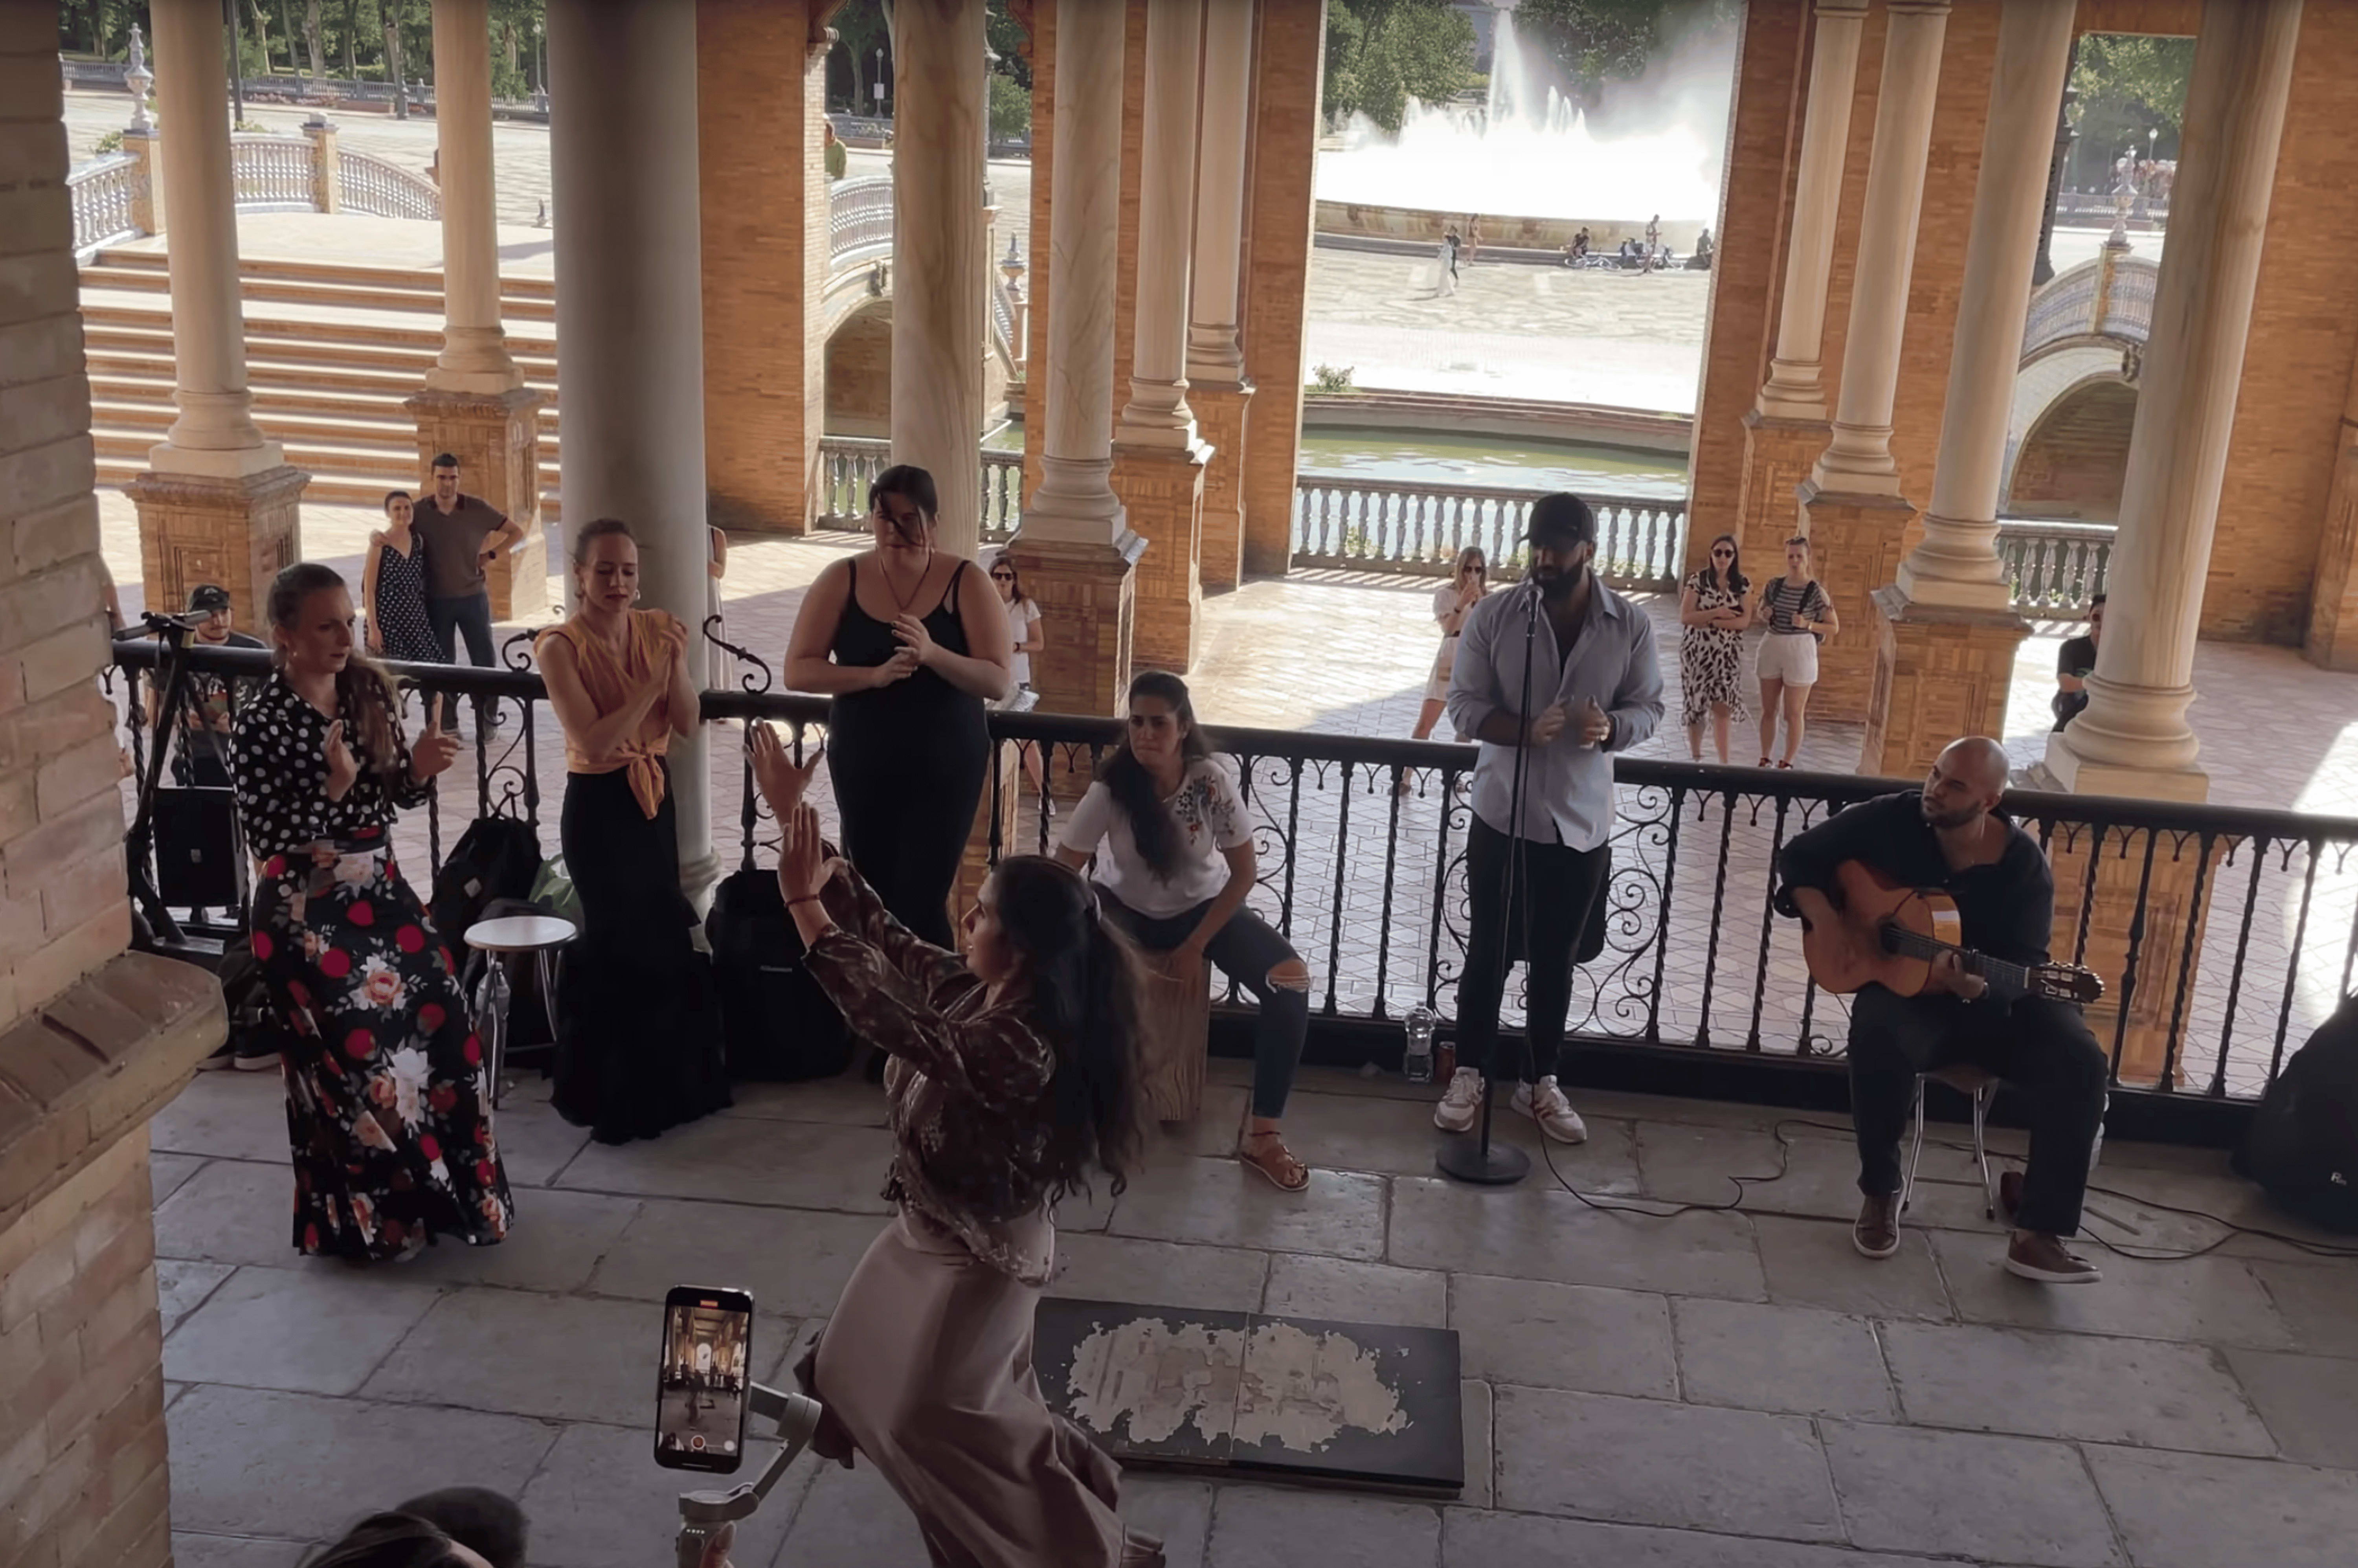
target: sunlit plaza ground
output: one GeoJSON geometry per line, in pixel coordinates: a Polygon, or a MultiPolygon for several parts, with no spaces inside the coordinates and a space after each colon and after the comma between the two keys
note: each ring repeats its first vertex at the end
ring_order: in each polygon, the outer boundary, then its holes
{"type": "MultiPolygon", "coordinates": [[[[1467,1489],[1454,1504],[1133,1474],[1125,1508],[1168,1540],[1174,1565],[1648,1564],[1664,1568],[1930,1568],[1930,1564],[2346,1564],[2358,1514],[2358,1267],[2190,1215],[2288,1229],[2216,1154],[2108,1142],[2087,1222],[2104,1282],[2052,1292],[2007,1278],[1967,1159],[1935,1148],[1899,1258],[1869,1265],[1849,1249],[1855,1167],[1842,1120],[1693,1101],[1582,1094],[1593,1136],[1509,1192],[1480,1194],[1436,1180],[1424,1092],[1381,1076],[1306,1071],[1285,1119],[1290,1142],[1319,1172],[1306,1195],[1282,1196],[1225,1160],[1246,1099],[1237,1065],[1217,1061],[1199,1120],[1167,1135],[1125,1195],[1069,1206],[1055,1291],[1074,1296],[1453,1327],[1462,1335],[1467,1489]],[[1733,1211],[1661,1219],[1598,1211],[1563,1190],[1719,1205],[1780,1166],[1733,1211]],[[2217,1243],[2183,1262],[2125,1256],[2217,1243]]],[[[731,1111],[622,1150],[559,1121],[528,1072],[497,1118],[518,1210],[509,1243],[366,1273],[298,1259],[289,1246],[285,1119],[273,1075],[201,1076],[153,1127],[178,1562],[287,1568],[369,1505],[463,1480],[522,1497],[543,1568],[667,1563],[678,1478],[649,1458],[658,1301],[677,1281],[741,1283],[760,1303],[753,1367],[773,1382],[817,1328],[884,1215],[882,1102],[859,1082],[744,1089],[731,1111]]],[[[1639,277],[1478,264],[1444,297],[1430,260],[1321,249],[1314,254],[1309,358],[1355,366],[1360,384],[1691,408],[1709,283],[1703,274],[1639,277]]],[[[1407,735],[1434,649],[1424,586],[1373,575],[1302,573],[1209,598],[1194,687],[1207,724],[1407,735]]],[[[2193,716],[2218,803],[2358,815],[2358,686],[2277,648],[2202,644],[2193,716]]],[[[912,1524],[874,1475],[803,1462],[741,1539],[737,1563],[894,1568],[924,1561],[912,1524]]],[[[807,583],[849,540],[738,539],[723,591],[730,637],[775,662],[807,583]]],[[[508,265],[545,268],[546,131],[497,131],[508,265]]],[[[2020,763],[2039,754],[2061,626],[2041,624],[2021,652],[2005,740],[2020,763]]],[[[373,510],[309,505],[301,548],[355,577],[373,510]]],[[[422,169],[434,128],[352,115],[350,142],[422,169]]],[[[139,547],[130,503],[102,492],[105,555],[135,611],[139,547]]],[[[1673,605],[1654,597],[1672,719],[1639,755],[1681,758],[1673,605]]],[[[1801,765],[1848,772],[1859,754],[1855,726],[1816,725],[1801,765]]],[[[77,158],[121,117],[121,98],[68,98],[77,158]]],[[[736,821],[740,763],[724,738],[708,782],[724,838],[736,821]]],[[[1363,1002],[1373,955],[1350,947],[1322,989],[1363,1002]]],[[[1004,220],[1028,218],[1028,168],[992,165],[1004,220]]],[[[547,726],[536,754],[549,844],[563,762],[547,726]]],[[[433,228],[376,228],[415,265],[433,265],[433,228]]],[[[298,113],[255,109],[252,119],[291,131],[298,113]]],[[[2071,232],[2056,254],[2065,265],[2097,236],[2071,232]]]]}

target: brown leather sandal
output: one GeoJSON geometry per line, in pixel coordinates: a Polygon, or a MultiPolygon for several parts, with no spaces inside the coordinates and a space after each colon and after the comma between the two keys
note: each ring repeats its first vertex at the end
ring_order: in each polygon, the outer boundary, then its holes
{"type": "Polygon", "coordinates": [[[1309,1185],[1311,1170],[1290,1152],[1277,1130],[1248,1131],[1241,1135],[1236,1156],[1241,1164],[1260,1174],[1282,1192],[1299,1193],[1309,1185]]]}

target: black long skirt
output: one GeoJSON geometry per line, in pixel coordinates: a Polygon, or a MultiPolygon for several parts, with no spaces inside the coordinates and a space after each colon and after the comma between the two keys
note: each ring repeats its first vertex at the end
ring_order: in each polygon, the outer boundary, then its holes
{"type": "Polygon", "coordinates": [[[692,946],[695,914],[680,887],[674,805],[667,768],[664,800],[654,818],[645,817],[622,772],[568,775],[560,831],[566,863],[579,899],[585,929],[563,953],[553,1104],[567,1121],[591,1128],[598,1141],[617,1143],[651,1136],[731,1103],[708,959],[692,946]]]}

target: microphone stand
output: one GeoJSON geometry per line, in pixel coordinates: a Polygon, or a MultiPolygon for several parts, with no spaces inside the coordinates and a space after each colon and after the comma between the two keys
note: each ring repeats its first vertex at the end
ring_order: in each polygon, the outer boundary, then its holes
{"type": "MultiPolygon", "coordinates": [[[[1495,978],[1501,1007],[1505,979],[1512,963],[1513,914],[1519,907],[1520,884],[1527,876],[1520,830],[1530,765],[1529,730],[1531,715],[1532,664],[1541,599],[1538,582],[1531,581],[1525,603],[1524,662],[1519,707],[1519,735],[1510,783],[1509,838],[1495,978]]],[[[1473,1184],[1501,1186],[1520,1183],[1529,1173],[1531,1162],[1522,1149],[1491,1142],[1497,1082],[1494,1070],[1500,1045],[1494,1021],[1492,1041],[1483,1066],[1484,1094],[1477,1141],[1470,1143],[1461,1138],[1449,1139],[1435,1154],[1436,1167],[1444,1174],[1473,1184]]],[[[1525,946],[1530,943],[1528,928],[1523,933],[1525,946]]]]}

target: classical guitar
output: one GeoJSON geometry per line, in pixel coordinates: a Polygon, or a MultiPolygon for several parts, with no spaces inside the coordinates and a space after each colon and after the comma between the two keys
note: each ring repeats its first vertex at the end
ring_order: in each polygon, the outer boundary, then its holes
{"type": "Polygon", "coordinates": [[[2006,999],[2034,996],[2082,1005],[2093,1004],[2104,994],[2102,978],[2081,967],[2058,963],[2022,965],[1995,958],[1963,947],[1961,917],[1953,900],[1939,890],[1905,887],[1860,861],[1842,862],[1829,894],[1850,946],[1838,962],[1832,935],[1804,923],[1803,953],[1812,979],[1830,993],[1849,994],[1875,982],[1901,996],[1915,996],[1925,989],[1933,960],[1947,953],[1959,954],[1966,970],[1984,979],[1993,995],[2006,999]]]}

